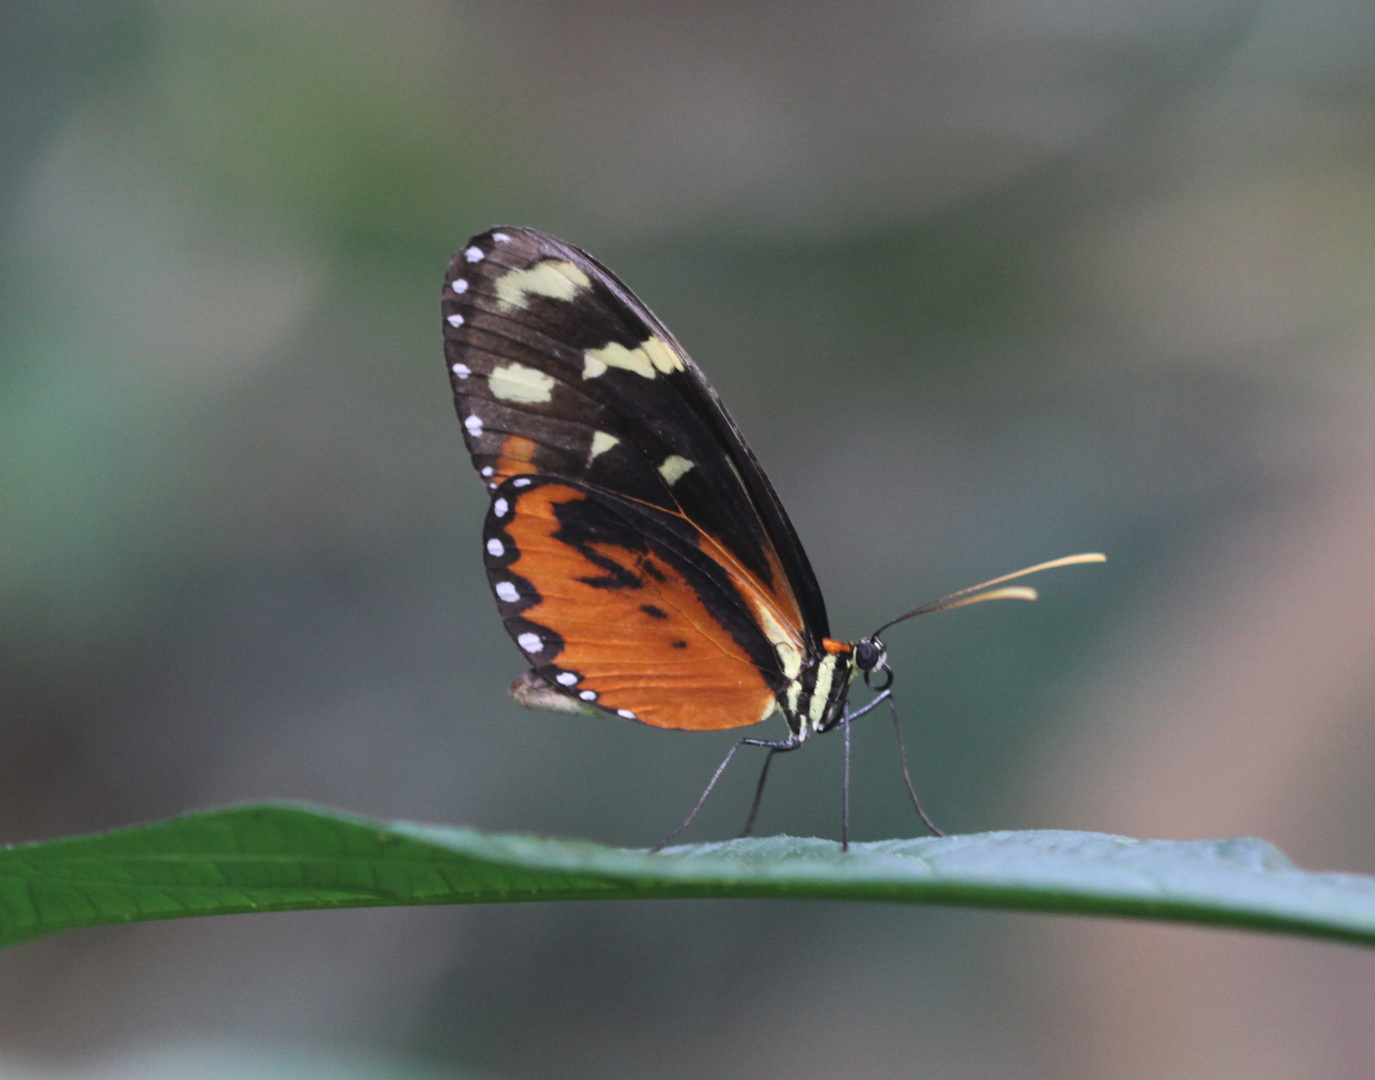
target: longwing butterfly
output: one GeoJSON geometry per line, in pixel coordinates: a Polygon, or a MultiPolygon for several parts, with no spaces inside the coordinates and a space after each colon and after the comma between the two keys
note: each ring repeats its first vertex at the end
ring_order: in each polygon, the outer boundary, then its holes
{"type": "MultiPolygon", "coordinates": [[[[986,599],[1035,596],[1025,587],[990,588],[1033,570],[1102,556],[1075,556],[977,586],[910,612],[857,642],[831,638],[823,597],[806,554],[767,476],[707,378],[656,316],[614,274],[585,252],[532,228],[500,227],[474,236],[450,262],[442,294],[446,362],[468,450],[492,500],[483,531],[487,574],[504,624],[532,668],[511,687],[516,700],[535,708],[603,713],[662,728],[715,731],[758,724],[778,711],[788,726],[785,739],[740,739],[770,749],[750,817],[751,825],[772,756],[840,725],[849,733],[848,690],[858,674],[879,694],[862,712],[887,699],[892,675],[879,633],[911,615],[986,599]]],[[[730,759],[729,754],[680,829],[687,827],[730,759]]]]}

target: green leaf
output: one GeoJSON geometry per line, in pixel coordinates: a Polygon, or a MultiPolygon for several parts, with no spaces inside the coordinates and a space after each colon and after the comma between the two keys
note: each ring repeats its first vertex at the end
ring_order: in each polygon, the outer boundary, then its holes
{"type": "Polygon", "coordinates": [[[1103,834],[1054,831],[1010,832],[859,843],[843,854],[835,841],[776,837],[674,847],[658,855],[577,841],[488,834],[466,829],[374,822],[303,806],[263,804],[207,812],[91,836],[0,848],[0,945],[75,927],[202,915],[385,905],[581,899],[764,898],[871,900],[1152,918],[1266,930],[1375,944],[1375,877],[1299,871],[1276,848],[1254,839],[1186,842],[1140,841],[1103,834]]]}

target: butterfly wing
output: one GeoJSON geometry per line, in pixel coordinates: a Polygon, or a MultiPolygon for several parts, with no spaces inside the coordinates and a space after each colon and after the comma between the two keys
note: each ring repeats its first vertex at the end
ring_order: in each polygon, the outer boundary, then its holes
{"type": "MultiPolygon", "coordinates": [[[[447,362],[468,449],[498,502],[508,480],[531,476],[562,479],[601,515],[628,514],[633,503],[640,518],[681,533],[678,540],[697,554],[680,555],[731,592],[775,655],[755,682],[793,678],[828,630],[824,604],[808,560],[764,472],[705,377],[658,319],[613,274],[585,253],[536,230],[503,227],[475,237],[452,261],[443,294],[447,362]]],[[[522,616],[560,634],[565,644],[605,642],[605,652],[650,681],[656,669],[664,685],[674,657],[658,641],[627,639],[585,623],[573,627],[574,607],[550,608],[522,616]]],[[[548,596],[560,573],[573,574],[583,556],[555,537],[556,529],[543,540],[539,596],[548,596]]],[[[701,723],[664,726],[733,726],[757,721],[721,695],[701,695],[695,703],[701,723]]],[[[708,619],[730,620],[724,592],[700,593],[708,619]]],[[[620,590],[625,596],[592,607],[610,615],[634,590],[620,590]]],[[[683,569],[682,589],[706,587],[683,569]]],[[[505,499],[521,515],[528,499],[505,499]]],[[[636,604],[622,613],[634,619],[636,604]]]]}
{"type": "Polygon", "coordinates": [[[786,683],[776,651],[759,626],[732,573],[704,553],[691,524],[656,507],[564,478],[517,476],[499,485],[483,531],[488,575],[507,629],[536,671],[550,685],[588,706],[664,728],[718,729],[756,723],[774,711],[777,693],[786,683]]]}

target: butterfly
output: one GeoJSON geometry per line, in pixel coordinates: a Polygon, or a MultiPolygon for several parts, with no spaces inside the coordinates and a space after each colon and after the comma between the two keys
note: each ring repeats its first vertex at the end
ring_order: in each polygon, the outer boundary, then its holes
{"type": "Polygon", "coordinates": [[[772,757],[841,725],[847,744],[843,843],[848,846],[848,723],[890,696],[892,674],[880,633],[903,618],[985,599],[1035,597],[1031,589],[992,587],[1034,570],[1102,556],[1075,556],[983,583],[906,614],[856,642],[832,638],[822,593],[801,542],[765,472],[709,381],[665,326],[618,277],[586,252],[531,228],[499,227],[476,235],[452,258],[441,294],[446,363],[468,452],[491,497],[482,535],[487,574],[503,623],[531,667],[511,688],[516,700],[533,708],[605,714],[665,729],[716,730],[748,727],[781,713],[788,732],[784,738],[738,740],[678,832],[689,825],[738,748],[746,744],[769,748],[746,831],[752,826],[772,757]],[[861,710],[847,711],[848,690],[858,676],[879,695],[861,710]]]}

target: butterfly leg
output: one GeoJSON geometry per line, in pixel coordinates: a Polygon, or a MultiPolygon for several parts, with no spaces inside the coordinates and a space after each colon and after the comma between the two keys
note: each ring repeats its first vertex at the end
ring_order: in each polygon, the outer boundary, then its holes
{"type": "Polygon", "coordinates": [[[853,721],[866,714],[883,702],[891,699],[892,695],[891,690],[884,690],[861,708],[851,713],[847,705],[843,722],[853,721]]]}
{"type": "Polygon", "coordinates": [[[848,851],[850,807],[851,722],[867,713],[886,700],[891,701],[891,691],[885,689],[863,707],[851,713],[848,703],[838,723],[843,727],[844,749],[844,766],[842,788],[842,851],[848,851]]]}
{"type": "MultiPolygon", "coordinates": [[[[887,703],[893,721],[899,747],[901,767],[905,784],[911,801],[922,823],[936,836],[947,835],[933,823],[922,808],[911,780],[906,756],[905,745],[894,700],[891,691],[884,690],[858,710],[851,712],[847,709],[840,722],[845,726],[846,732],[847,763],[845,805],[845,815],[848,819],[848,745],[849,723],[874,709],[881,704],[887,703]]],[[[848,838],[847,822],[843,822],[843,840],[848,838]]]]}
{"type": "Polygon", "coordinates": [[[769,752],[766,756],[757,784],[751,808],[745,824],[737,838],[745,838],[751,834],[754,826],[771,764],[775,754],[796,748],[802,744],[797,741],[790,741],[780,744],[764,744],[769,746],[769,752]]]}
{"type": "MultiPolygon", "coordinates": [[[[801,741],[794,739],[774,741],[742,738],[733,745],[714,773],[705,789],[684,821],[649,851],[653,853],[659,852],[690,826],[734,756],[741,746],[748,745],[761,746],[770,749],[770,760],[773,752],[791,750],[801,745],[801,741]]],[[[747,828],[752,826],[759,799],[762,795],[763,781],[767,774],[768,760],[766,759],[765,769],[756,791],[755,805],[751,812],[747,828]]]]}
{"type": "Polygon", "coordinates": [[[842,791],[842,852],[848,852],[849,836],[850,798],[851,728],[850,724],[851,718],[847,712],[842,717],[844,745],[844,761],[842,791]]]}
{"type": "MultiPolygon", "coordinates": [[[[895,704],[889,694],[885,694],[894,726],[900,753],[900,760],[904,781],[912,803],[920,819],[934,836],[941,837],[947,835],[931,821],[921,806],[910,777],[902,732],[895,704]]],[[[866,709],[879,702],[876,698],[866,709]]]]}

